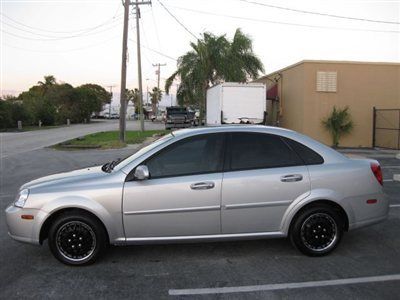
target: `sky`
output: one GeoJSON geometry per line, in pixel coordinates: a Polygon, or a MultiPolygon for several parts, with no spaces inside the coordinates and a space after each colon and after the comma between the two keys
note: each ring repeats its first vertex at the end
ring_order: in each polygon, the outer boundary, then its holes
{"type": "MultiPolygon", "coordinates": [[[[142,49],[143,90],[150,89],[157,85],[156,68],[152,65],[158,63],[167,64],[161,68],[161,89],[164,85],[164,81],[176,68],[176,59],[190,49],[190,44],[205,31],[231,38],[238,27],[252,38],[254,51],[264,63],[266,74],[305,59],[392,62],[400,62],[400,0],[255,0],[153,0],[151,5],[141,5],[140,29],[142,49]],[[328,15],[342,16],[347,18],[332,17],[328,15]],[[315,12],[310,14],[301,11],[315,12]]],[[[108,89],[112,86],[115,95],[119,94],[121,75],[121,60],[123,17],[122,0],[0,0],[0,64],[0,94],[17,94],[28,89],[46,75],[54,75],[59,82],[66,82],[76,86],[87,83],[96,83],[108,89]]],[[[135,15],[133,8],[130,13],[128,51],[127,88],[138,87],[135,15]]]]}

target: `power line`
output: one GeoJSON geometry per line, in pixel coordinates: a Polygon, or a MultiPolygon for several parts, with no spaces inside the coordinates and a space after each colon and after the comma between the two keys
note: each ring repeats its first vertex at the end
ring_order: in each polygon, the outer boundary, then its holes
{"type": "Polygon", "coordinates": [[[32,34],[38,36],[40,36],[50,38],[56,38],[56,36],[50,36],[46,34],[44,34],[36,33],[36,32],[24,29],[21,28],[12,24],[3,21],[2,19],[1,23],[12,28],[16,29],[16,30],[32,34]]]}
{"type": "MultiPolygon", "coordinates": [[[[143,34],[146,44],[149,44],[146,33],[145,32],[145,31],[142,20],[140,18],[139,21],[141,25],[141,30],[143,33],[143,34]]],[[[150,66],[152,63],[151,61],[145,52],[143,53],[145,58],[149,64],[150,66]]]]}
{"type": "Polygon", "coordinates": [[[177,59],[163,53],[156,50],[150,48],[144,45],[142,45],[142,47],[148,50],[158,54],[171,60],[176,61],[177,61],[177,59]]]}
{"type": "MultiPolygon", "coordinates": [[[[31,34],[37,36],[44,37],[47,39],[37,39],[39,40],[52,40],[67,39],[77,37],[86,36],[95,34],[106,31],[120,24],[121,23],[116,24],[113,26],[107,28],[102,31],[94,31],[96,32],[91,31],[81,32],[81,33],[69,36],[58,36],[39,33],[38,33],[34,31],[21,28],[12,24],[8,23],[1,19],[1,23],[12,28],[16,29],[16,30],[31,34]]],[[[22,38],[22,36],[17,36],[22,38]]],[[[35,40],[37,40],[36,39],[32,39],[35,40]]]]}
{"type": "Polygon", "coordinates": [[[169,11],[167,7],[165,7],[163,3],[159,0],[157,0],[159,4],[163,7],[172,18],[174,18],[177,23],[181,25],[185,30],[186,31],[191,35],[197,40],[198,40],[197,36],[192,32],[176,17],[169,11]]]}
{"type": "Polygon", "coordinates": [[[159,50],[161,50],[162,49],[159,35],[158,31],[158,27],[155,20],[154,11],[152,5],[151,7],[152,17],[154,26],[157,39],[158,43],[159,50]]]}
{"type": "Polygon", "coordinates": [[[95,35],[108,31],[115,28],[121,24],[117,23],[112,26],[99,31],[89,32],[82,32],[82,33],[70,36],[59,37],[49,38],[42,38],[30,37],[17,34],[13,32],[9,32],[3,29],[1,31],[6,34],[22,39],[26,40],[41,41],[57,41],[69,39],[73,38],[77,38],[86,36],[95,35]]]}
{"type": "Polygon", "coordinates": [[[274,21],[270,20],[260,19],[245,17],[229,15],[216,13],[197,10],[192,9],[188,8],[173,6],[169,6],[175,8],[196,13],[215,16],[221,17],[225,17],[230,18],[242,20],[267,23],[283,25],[303,27],[323,29],[354,31],[378,32],[389,33],[400,33],[400,31],[392,30],[387,30],[367,29],[356,28],[340,27],[329,26],[317,25],[305,24],[286,22],[274,21]]]}
{"type": "Polygon", "coordinates": [[[360,21],[377,23],[390,24],[398,25],[400,22],[390,21],[378,20],[363,18],[358,18],[354,17],[337,15],[333,14],[324,13],[313,11],[309,11],[291,8],[279,6],[248,0],[239,0],[239,1],[251,4],[268,7],[283,10],[295,12],[299,13],[316,15],[321,16],[351,20],[356,21],[360,21]]]}
{"type": "Polygon", "coordinates": [[[122,14],[118,15],[119,16],[114,15],[112,18],[105,21],[95,26],[87,28],[79,29],[80,30],[66,31],[56,31],[40,28],[25,24],[10,17],[6,15],[2,12],[0,12],[2,16],[19,25],[33,30],[51,33],[71,34],[75,34],[84,32],[88,32],[96,29],[114,22],[122,17],[122,14]]]}
{"type": "Polygon", "coordinates": [[[113,37],[108,39],[97,43],[91,44],[87,46],[78,48],[71,49],[67,49],[54,51],[50,51],[40,50],[30,49],[14,46],[4,43],[2,44],[5,46],[11,48],[28,52],[47,53],[53,53],[55,54],[60,53],[64,53],[78,51],[83,50],[97,46],[104,44],[109,44],[109,42],[118,38],[120,38],[120,36],[115,36],[113,37]]]}
{"type": "MultiPolygon", "coordinates": [[[[144,46],[142,42],[141,44],[141,48],[142,47],[148,50],[158,54],[171,60],[176,61],[177,61],[177,59],[170,56],[161,52],[151,48],[145,45],[144,46]]],[[[136,42],[136,41],[130,38],[129,39],[129,40],[134,42],[135,44],[136,42]]]]}

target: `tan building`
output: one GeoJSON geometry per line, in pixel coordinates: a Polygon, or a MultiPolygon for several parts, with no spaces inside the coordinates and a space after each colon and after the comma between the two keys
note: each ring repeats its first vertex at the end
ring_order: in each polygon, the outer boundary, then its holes
{"type": "Polygon", "coordinates": [[[376,129],[375,144],[381,144],[396,148],[400,145],[400,63],[382,63],[335,61],[319,61],[305,60],[263,77],[255,81],[265,83],[269,89],[268,94],[269,123],[275,125],[278,121],[279,126],[295,130],[310,136],[326,144],[331,144],[331,137],[321,124],[322,120],[330,114],[334,106],[341,108],[348,106],[354,125],[352,133],[342,138],[339,146],[350,147],[373,147],[373,108],[382,109],[399,109],[398,111],[389,111],[385,114],[377,114],[375,122],[378,128],[394,127],[392,129],[376,129]]]}

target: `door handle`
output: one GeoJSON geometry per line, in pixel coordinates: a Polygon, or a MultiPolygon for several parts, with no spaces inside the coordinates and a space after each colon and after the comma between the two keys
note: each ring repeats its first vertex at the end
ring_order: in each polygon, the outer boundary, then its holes
{"type": "Polygon", "coordinates": [[[190,188],[194,190],[203,190],[210,189],[214,188],[215,185],[214,182],[197,182],[199,183],[194,183],[190,185],[190,188]]]}
{"type": "Polygon", "coordinates": [[[301,181],[303,178],[304,177],[300,174],[289,174],[291,175],[287,175],[281,176],[281,181],[284,182],[292,182],[301,181]]]}

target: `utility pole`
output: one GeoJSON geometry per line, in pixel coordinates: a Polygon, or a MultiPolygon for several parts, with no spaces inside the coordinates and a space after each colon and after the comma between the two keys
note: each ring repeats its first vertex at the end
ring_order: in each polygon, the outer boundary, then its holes
{"type": "MultiPolygon", "coordinates": [[[[153,64],[153,67],[157,67],[158,68],[156,72],[157,76],[157,88],[159,92],[160,90],[160,67],[162,66],[166,66],[165,62],[164,64],[156,63],[158,64],[153,64]]],[[[157,109],[158,104],[158,102],[155,107],[154,115],[155,113],[157,116],[158,111],[158,107],[157,109]]]]}
{"type": "Polygon", "coordinates": [[[110,86],[106,86],[110,89],[111,99],[109,105],[109,118],[111,118],[111,111],[112,95],[113,95],[112,92],[113,87],[117,86],[115,85],[108,85],[110,86]]]}
{"type": "Polygon", "coordinates": [[[151,1],[143,1],[135,0],[137,1],[132,4],[135,4],[136,8],[136,20],[137,42],[137,51],[138,67],[138,71],[139,101],[140,121],[141,129],[142,133],[144,130],[144,126],[143,105],[143,96],[142,81],[141,60],[140,38],[140,31],[139,24],[140,12],[139,5],[151,4],[151,1]]]}
{"type": "Polygon", "coordinates": [[[158,67],[157,72],[156,70],[157,78],[157,88],[160,89],[160,67],[162,66],[166,66],[165,62],[164,64],[156,63],[158,64],[153,64],[153,67],[158,67]]]}
{"type": "Polygon", "coordinates": [[[136,14],[137,44],[138,60],[139,94],[140,99],[139,104],[140,114],[141,130],[144,131],[143,111],[143,107],[142,103],[143,99],[142,84],[141,68],[140,45],[139,16],[140,17],[139,5],[151,4],[151,1],[136,0],[136,2],[132,2],[129,0],[125,0],[124,5],[124,25],[123,30],[122,53],[121,82],[120,105],[121,103],[120,112],[120,117],[119,121],[120,129],[120,133],[119,137],[121,142],[125,142],[126,120],[126,69],[127,51],[128,31],[129,13],[129,9],[130,5],[136,5],[136,14]]]}
{"type": "Polygon", "coordinates": [[[125,141],[126,121],[125,116],[126,118],[126,68],[127,50],[128,30],[129,12],[130,0],[125,0],[124,5],[124,23],[123,32],[122,51],[122,55],[121,78],[120,101],[120,107],[119,130],[119,137],[120,141],[124,143],[125,141]]]}
{"type": "Polygon", "coordinates": [[[148,107],[149,99],[149,94],[148,83],[149,79],[147,77],[146,82],[146,104],[148,107]]]}

